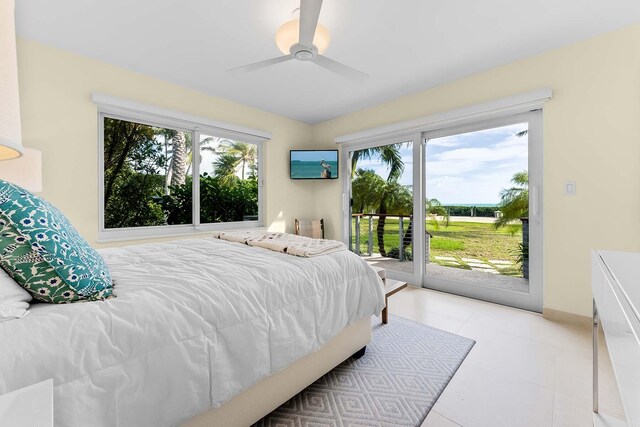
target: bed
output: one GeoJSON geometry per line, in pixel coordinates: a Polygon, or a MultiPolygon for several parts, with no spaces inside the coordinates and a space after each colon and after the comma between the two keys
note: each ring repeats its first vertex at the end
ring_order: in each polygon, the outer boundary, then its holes
{"type": "Polygon", "coordinates": [[[370,316],[379,315],[384,305],[382,284],[376,273],[357,256],[347,251],[311,258],[301,258],[241,244],[206,238],[105,249],[100,251],[110,269],[117,298],[105,301],[63,305],[32,304],[30,316],[0,324],[0,395],[49,378],[54,378],[54,411],[56,425],[126,426],[201,425],[246,425],[257,420],[366,344],[370,337],[370,316]]]}

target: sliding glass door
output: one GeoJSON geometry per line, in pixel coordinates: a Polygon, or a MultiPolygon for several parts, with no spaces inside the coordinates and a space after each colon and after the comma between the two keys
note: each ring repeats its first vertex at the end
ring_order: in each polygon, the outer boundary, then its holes
{"type": "Polygon", "coordinates": [[[414,279],[421,263],[416,263],[416,250],[414,237],[416,233],[416,223],[414,215],[414,205],[415,195],[413,159],[415,145],[420,143],[417,134],[414,138],[410,137],[353,147],[343,153],[347,163],[344,175],[347,179],[345,195],[349,198],[348,208],[344,212],[350,249],[361,256],[372,266],[384,268],[390,276],[407,279],[414,279]]]}
{"type": "Polygon", "coordinates": [[[479,121],[386,139],[345,146],[342,151],[344,184],[343,217],[343,235],[351,250],[374,266],[384,268],[390,277],[407,281],[411,284],[535,311],[542,311],[542,213],[541,200],[542,168],[541,111],[535,111],[503,118],[479,121]]]}
{"type": "Polygon", "coordinates": [[[423,286],[430,288],[541,312],[541,215],[540,204],[541,164],[539,112],[525,114],[423,133],[424,154],[423,160],[426,223],[423,286]]]}

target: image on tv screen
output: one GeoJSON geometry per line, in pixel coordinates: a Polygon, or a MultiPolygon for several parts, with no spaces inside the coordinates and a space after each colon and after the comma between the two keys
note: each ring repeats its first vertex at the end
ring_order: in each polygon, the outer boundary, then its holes
{"type": "Polygon", "coordinates": [[[338,150],[291,150],[290,154],[291,158],[290,171],[290,177],[293,179],[338,179],[338,150]]]}

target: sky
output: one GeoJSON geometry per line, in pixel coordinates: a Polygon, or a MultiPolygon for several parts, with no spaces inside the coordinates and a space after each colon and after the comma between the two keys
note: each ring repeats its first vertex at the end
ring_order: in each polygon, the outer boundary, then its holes
{"type": "MultiPolygon", "coordinates": [[[[426,155],[427,185],[427,199],[435,198],[445,205],[464,204],[496,204],[500,201],[499,191],[511,185],[511,179],[514,173],[528,169],[528,138],[514,136],[519,132],[528,128],[526,123],[432,139],[427,142],[426,155]]],[[[402,147],[401,154],[406,167],[400,181],[403,185],[411,185],[413,172],[412,147],[408,144],[402,147]]],[[[388,175],[388,168],[381,164],[379,159],[374,158],[370,160],[362,160],[358,162],[358,168],[371,169],[386,179],[388,175]]]]}
{"type": "Polygon", "coordinates": [[[303,151],[297,150],[293,150],[291,154],[291,160],[304,161],[319,161],[323,159],[327,161],[337,161],[337,150],[326,150],[322,151],[318,150],[303,151]]]}
{"type": "MultiPolygon", "coordinates": [[[[199,169],[200,174],[207,173],[212,176],[215,172],[215,168],[213,164],[219,155],[209,150],[202,150],[201,148],[200,153],[201,160],[200,164],[199,169]]],[[[204,144],[207,147],[218,149],[220,145],[220,143],[216,141],[204,144]]],[[[239,163],[236,169],[236,176],[242,179],[242,165],[243,164],[239,163]]],[[[247,176],[249,172],[248,169],[248,165],[245,165],[245,176],[247,176]]],[[[211,137],[207,135],[201,135],[201,140],[207,138],[211,137]]]]}

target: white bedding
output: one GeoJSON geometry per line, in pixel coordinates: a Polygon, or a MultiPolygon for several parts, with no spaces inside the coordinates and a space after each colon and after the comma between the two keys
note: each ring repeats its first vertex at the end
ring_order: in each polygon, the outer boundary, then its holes
{"type": "Polygon", "coordinates": [[[368,316],[379,314],[384,305],[382,283],[374,271],[356,255],[347,251],[314,258],[300,258],[267,250],[209,238],[115,248],[100,251],[111,270],[117,298],[106,301],[64,305],[32,304],[31,315],[19,320],[0,323],[0,394],[50,378],[54,378],[54,410],[56,426],[154,426],[175,425],[212,406],[217,406],[269,375],[281,370],[299,358],[314,351],[348,325],[368,316]]]}
{"type": "Polygon", "coordinates": [[[336,252],[348,250],[346,245],[339,241],[323,239],[314,239],[303,236],[277,232],[270,232],[266,231],[262,232],[233,231],[231,232],[224,232],[214,233],[214,238],[218,238],[222,240],[245,243],[250,246],[254,246],[278,252],[286,253],[293,256],[308,257],[321,256],[336,252]]]}

